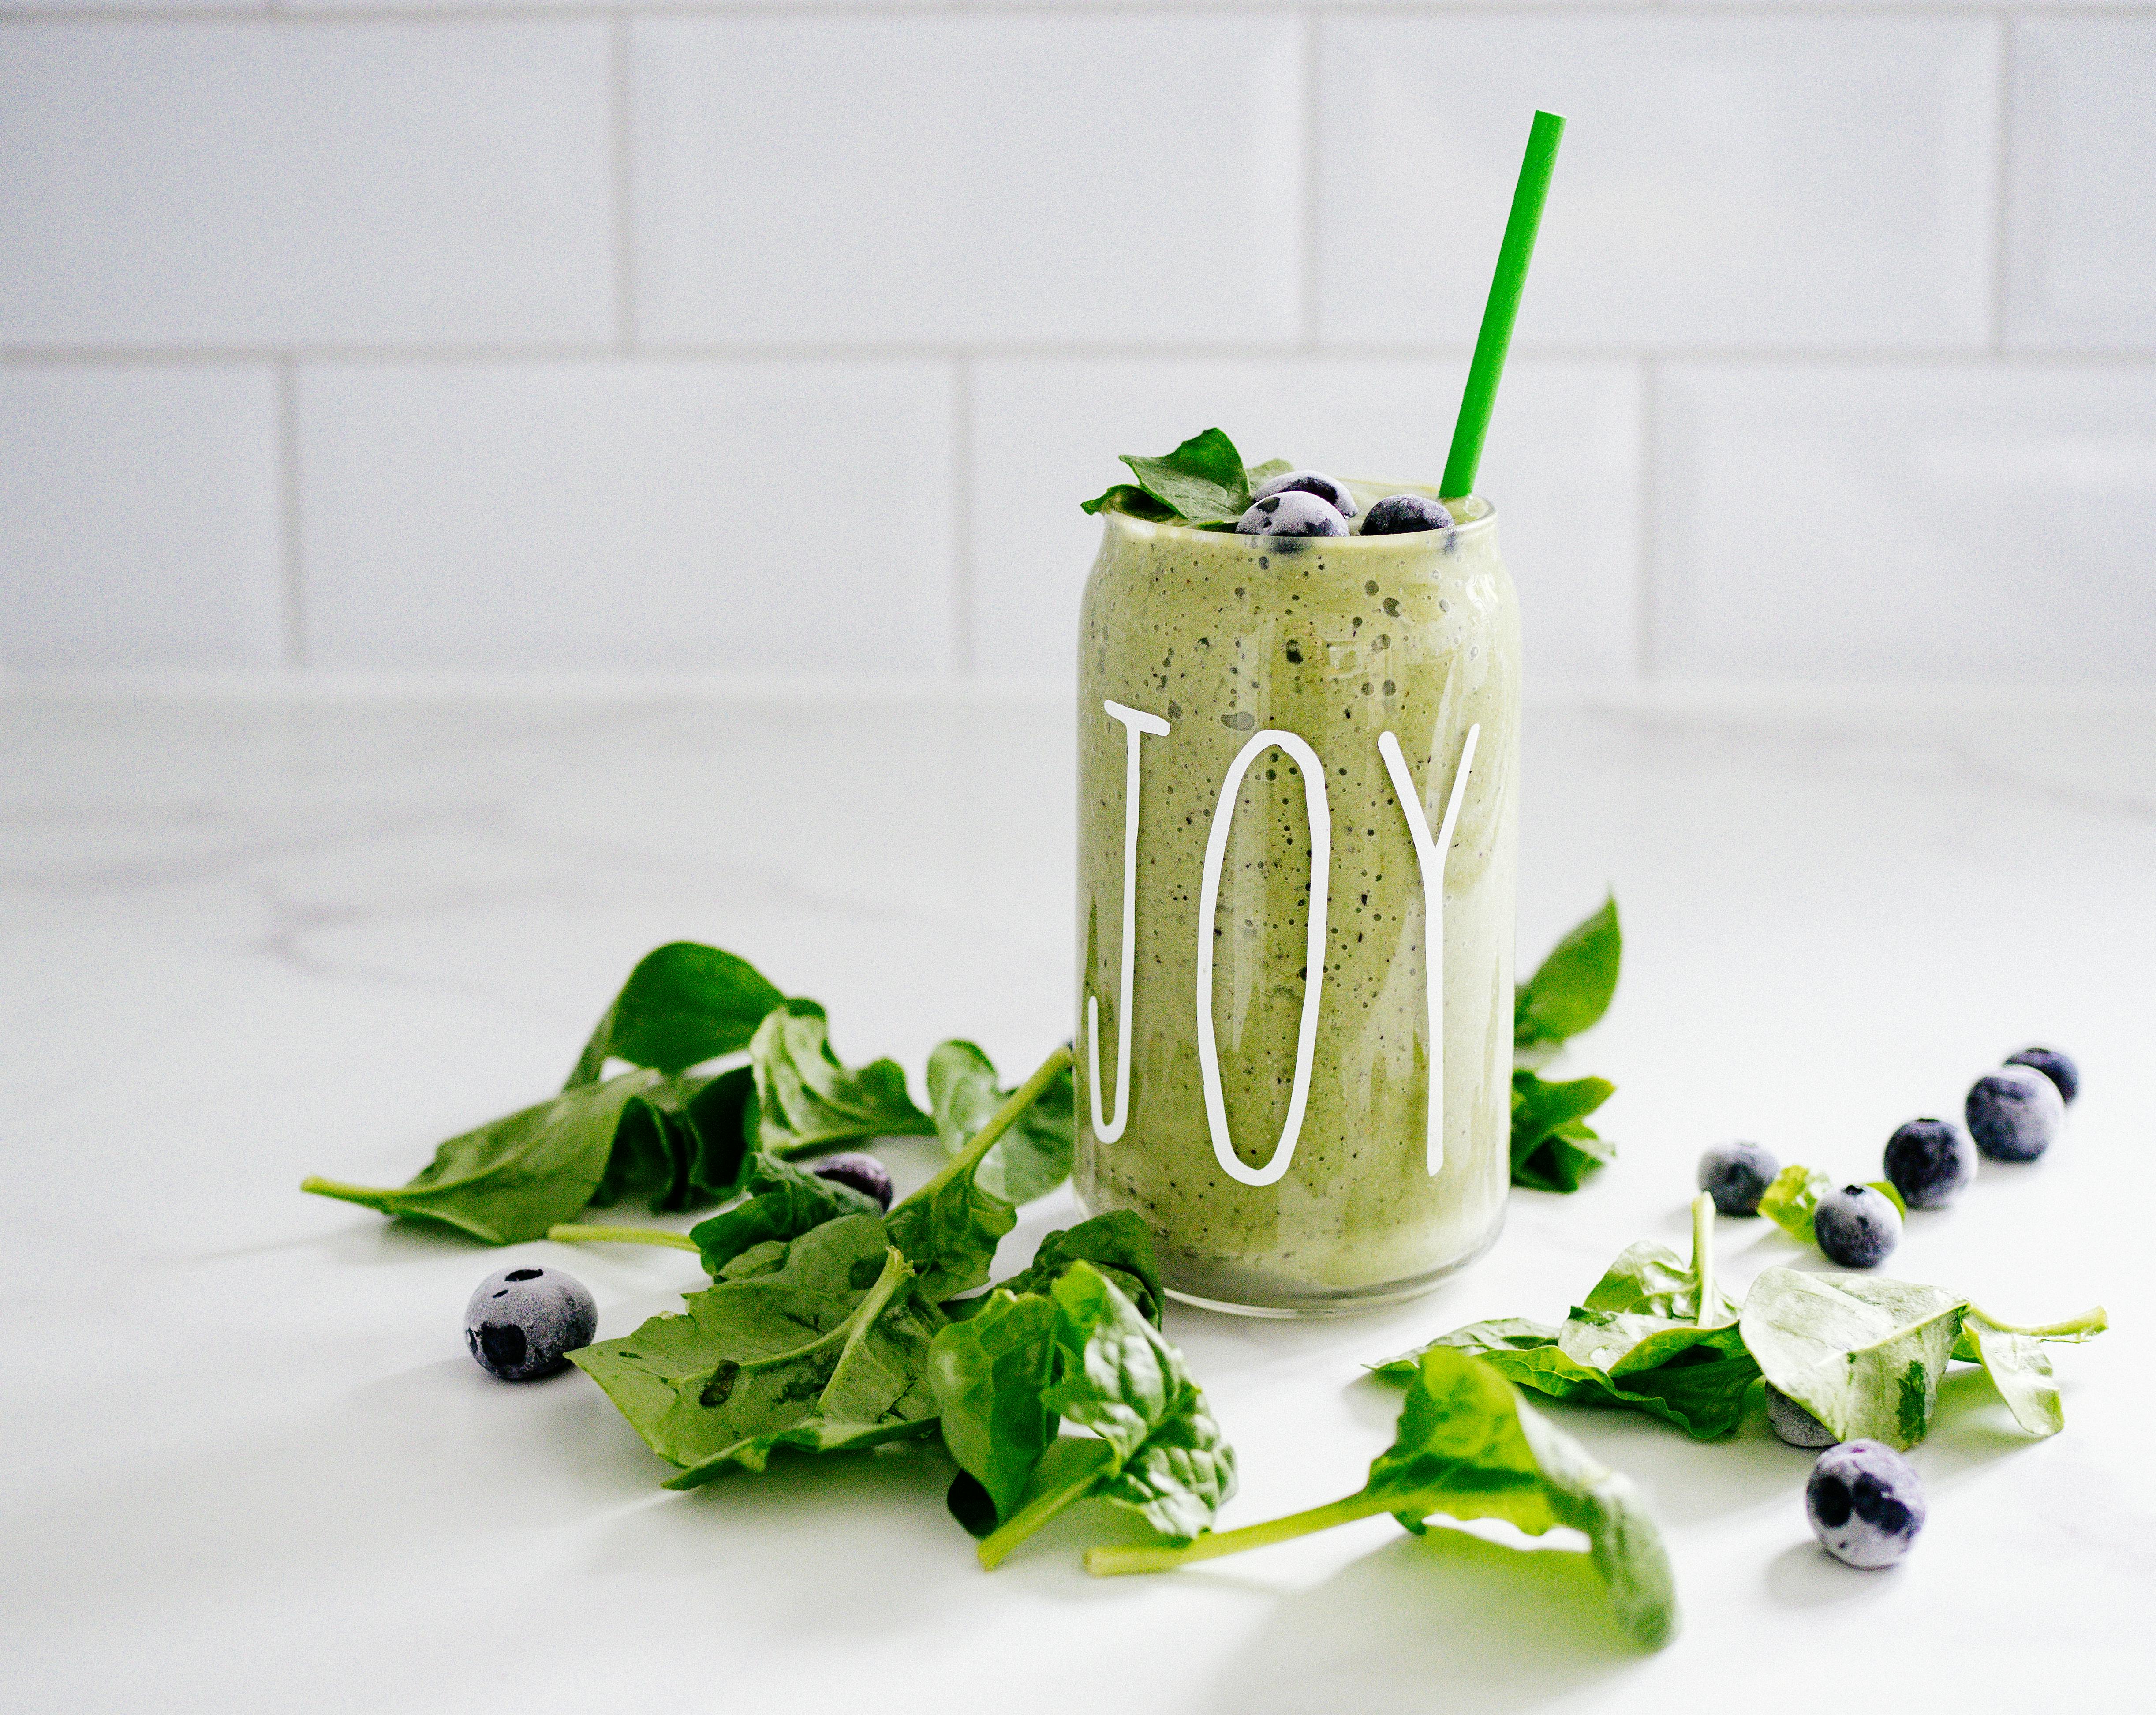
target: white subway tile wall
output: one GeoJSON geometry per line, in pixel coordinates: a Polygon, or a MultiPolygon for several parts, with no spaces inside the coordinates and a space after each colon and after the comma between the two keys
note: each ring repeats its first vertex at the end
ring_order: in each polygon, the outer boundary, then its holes
{"type": "Polygon", "coordinates": [[[1075,603],[1096,532],[1075,503],[1117,478],[1116,453],[1158,450],[1217,422],[1258,456],[1429,480],[1441,460],[1532,108],[1572,119],[1480,486],[1496,501],[1527,622],[1531,683],[2156,684],[2156,2],[1428,4],[730,0],[287,0],[285,5],[0,0],[0,669],[13,673],[508,673],[1067,682],[1075,603]]]}

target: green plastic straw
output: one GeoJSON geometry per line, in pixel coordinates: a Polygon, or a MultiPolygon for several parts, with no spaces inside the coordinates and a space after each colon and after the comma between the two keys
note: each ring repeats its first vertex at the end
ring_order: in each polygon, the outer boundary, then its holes
{"type": "Polygon", "coordinates": [[[1565,122],[1561,116],[1538,110],[1535,114],[1440,490],[1447,498],[1471,495],[1565,122]]]}

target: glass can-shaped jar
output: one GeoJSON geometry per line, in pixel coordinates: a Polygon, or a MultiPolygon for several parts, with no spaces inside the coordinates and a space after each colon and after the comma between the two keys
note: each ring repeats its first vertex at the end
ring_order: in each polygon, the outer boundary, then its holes
{"type": "MultiPolygon", "coordinates": [[[[1490,1246],[1502,1225],[1508,1178],[1521,661],[1517,604],[1486,501],[1452,501],[1453,529],[1367,537],[1254,537],[1147,521],[1111,511],[1083,599],[1080,659],[1076,1189],[1088,1211],[1134,1210],[1152,1230],[1168,1288],[1188,1302],[1253,1313],[1316,1314],[1396,1302],[1424,1291],[1490,1246]]],[[[1400,488],[1348,484],[1361,502],[1400,488]]]]}

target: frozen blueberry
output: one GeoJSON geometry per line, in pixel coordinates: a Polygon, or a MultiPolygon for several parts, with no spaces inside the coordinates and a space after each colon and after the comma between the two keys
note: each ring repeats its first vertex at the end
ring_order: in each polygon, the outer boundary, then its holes
{"type": "Polygon", "coordinates": [[[2041,1071],[2025,1065],[2010,1065],[1976,1080],[1964,1102],[1967,1125],[1977,1148],[1993,1159],[2010,1162],[2031,1162],[2045,1153],[2063,1130],[2066,1102],[2057,1086],[2041,1071]]]}
{"type": "Polygon", "coordinates": [[[891,1205],[894,1187],[889,1173],[880,1159],[865,1153],[845,1153],[828,1157],[813,1165],[811,1170],[816,1177],[844,1185],[876,1200],[887,1211],[891,1205]]]}
{"type": "Polygon", "coordinates": [[[1884,1173],[1911,1208],[1936,1209],[1946,1206],[1974,1178],[1978,1163],[1974,1142],[1960,1125],[1928,1116],[1911,1120],[1897,1128],[1887,1142],[1884,1153],[1884,1173]]]}
{"type": "Polygon", "coordinates": [[[1765,1400],[1770,1425],[1777,1436],[1791,1445],[1811,1449],[1829,1447],[1835,1444],[1836,1437],[1807,1409],[1769,1384],[1765,1387],[1765,1400]]]}
{"type": "Polygon", "coordinates": [[[1806,1487],[1806,1509],[1811,1528],[1829,1553],[1851,1567],[1873,1570],[1893,1564],[1906,1554],[1925,1523],[1927,1511],[1921,1481],[1907,1460],[1881,1442],[1858,1439],[1828,1448],[1816,1462],[1806,1487]]]}
{"type": "Polygon", "coordinates": [[[1327,501],[1312,494],[1291,490],[1255,501],[1235,526],[1238,533],[1290,537],[1341,537],[1349,533],[1343,515],[1327,501]]]}
{"type": "Polygon", "coordinates": [[[1815,1232],[1820,1249],[1830,1260],[1845,1268],[1868,1268],[1875,1266],[1894,1250],[1902,1232],[1902,1216],[1883,1192],[1868,1185],[1850,1184],[1820,1199],[1815,1212],[1815,1232]]]}
{"type": "Polygon", "coordinates": [[[526,1266],[498,1271],[482,1281],[466,1307],[465,1337],[473,1358],[490,1374],[503,1380],[522,1381],[545,1376],[563,1367],[567,1353],[590,1344],[597,1327],[597,1309],[591,1292],[572,1276],[558,1270],[526,1266]]]}
{"type": "Polygon", "coordinates": [[[1259,501],[1290,490],[1311,494],[1327,502],[1345,518],[1353,518],[1358,511],[1356,503],[1343,485],[1327,475],[1315,470],[1293,470],[1272,478],[1256,490],[1252,498],[1259,501]]]}
{"type": "Polygon", "coordinates": [[[2078,1096],[2079,1078],[2076,1063],[2061,1050],[2033,1045],[2006,1057],[2005,1065],[2028,1066],[2043,1073],[2056,1086],[2064,1102],[2070,1106],[2078,1096]]]}
{"type": "Polygon", "coordinates": [[[1708,1149],[1700,1158],[1697,1173],[1697,1188],[1712,1194],[1717,1211],[1726,1217],[1756,1216],[1763,1194],[1780,1170],[1776,1157],[1755,1142],[1737,1142],[1708,1149]]]}
{"type": "Polygon", "coordinates": [[[1447,508],[1434,499],[1413,494],[1401,494],[1383,497],[1371,506],[1361,531],[1366,536],[1451,530],[1455,521],[1447,508]]]}

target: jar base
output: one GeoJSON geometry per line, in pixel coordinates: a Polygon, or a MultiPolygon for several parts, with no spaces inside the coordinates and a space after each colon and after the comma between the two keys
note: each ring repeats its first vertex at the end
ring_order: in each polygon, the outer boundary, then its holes
{"type": "Polygon", "coordinates": [[[1424,1295],[1484,1255],[1496,1243],[1504,1227],[1504,1206],[1501,1204],[1496,1220],[1473,1250],[1437,1269],[1404,1280],[1359,1287],[1335,1289],[1289,1286],[1258,1271],[1237,1269],[1165,1252],[1162,1258],[1163,1289],[1170,1298],[1195,1307],[1253,1318],[1309,1319],[1344,1316],[1399,1305],[1424,1295]]]}

